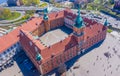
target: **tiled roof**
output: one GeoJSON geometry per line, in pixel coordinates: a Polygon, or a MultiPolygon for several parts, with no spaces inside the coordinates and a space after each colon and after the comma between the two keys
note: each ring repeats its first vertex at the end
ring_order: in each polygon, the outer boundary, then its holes
{"type": "Polygon", "coordinates": [[[77,15],[73,13],[70,9],[66,9],[68,10],[64,10],[64,16],[71,20],[75,20],[75,19],[77,15]]]}
{"type": "Polygon", "coordinates": [[[4,52],[6,50],[10,47],[12,46],[10,45],[12,45],[19,41],[19,30],[21,29],[25,30],[29,32],[35,30],[38,26],[37,27],[36,23],[41,23],[42,19],[43,18],[33,18],[33,19],[23,24],[21,25],[23,26],[20,26],[14,30],[7,34],[1,37],[0,38],[0,53],[4,52]]]}
{"type": "Polygon", "coordinates": [[[53,12],[49,14],[48,13],[49,20],[52,20],[56,18],[64,17],[64,11],[60,11],[58,12],[53,12]]]}
{"type": "Polygon", "coordinates": [[[101,30],[102,32],[102,29],[104,26],[100,24],[96,24],[92,25],[88,27],[86,27],[84,33],[85,31],[85,40],[87,40],[87,37],[91,38],[98,34],[101,30]]]}
{"type": "Polygon", "coordinates": [[[73,46],[77,45],[77,42],[74,36],[70,35],[70,36],[62,41],[58,42],[59,43],[54,44],[51,46],[41,51],[42,59],[43,57],[43,62],[50,58],[51,58],[52,54],[55,54],[56,55],[63,52],[68,49],[72,47],[73,46]],[[47,52],[47,53],[46,54],[46,52],[47,52]]]}
{"type": "MultiPolygon", "coordinates": [[[[33,18],[28,21],[27,21],[16,29],[5,35],[1,37],[0,38],[0,53],[4,52],[6,50],[12,45],[19,41],[19,30],[22,29],[26,31],[31,32],[35,30],[39,25],[39,23],[40,25],[43,20],[42,17],[40,18],[33,18]]],[[[64,12],[62,11],[58,12],[51,13],[48,15],[50,18],[50,20],[60,17],[63,17],[64,16],[64,12]]]]}
{"type": "MultiPolygon", "coordinates": [[[[21,29],[25,31],[30,32],[34,31],[39,25],[40,24],[44,21],[43,20],[42,18],[35,18],[31,19],[32,20],[26,22],[14,30],[7,34],[1,37],[0,38],[0,53],[1,53],[5,50],[7,49],[12,45],[19,41],[19,30],[21,29]]],[[[46,49],[43,51],[41,53],[44,59],[46,59],[50,57],[51,55],[51,53],[56,53],[56,55],[58,51],[62,51],[61,52],[66,49],[64,49],[66,45],[68,45],[68,43],[76,44],[76,41],[73,40],[75,40],[73,36],[70,36],[61,42],[59,42],[53,45],[53,46],[49,48],[48,47],[49,51],[47,51],[47,53],[44,54],[44,52],[46,52],[46,50],[48,49],[46,49]]],[[[87,38],[87,36],[92,37],[96,34],[97,34],[97,33],[93,31],[98,31],[102,29],[99,29],[103,27],[103,26],[99,24],[98,26],[97,23],[94,21],[92,21],[86,18],[83,18],[84,22],[88,23],[86,25],[87,27],[85,29],[85,36],[86,34],[85,38],[87,38]],[[89,27],[90,25],[93,26],[92,29],[89,27]]],[[[54,20],[55,18],[59,18],[64,16],[65,14],[65,17],[67,12],[65,11],[61,11],[59,12],[54,12],[48,15],[50,20],[54,20]]],[[[34,40],[36,44],[40,49],[44,49],[43,45],[39,42],[41,41],[38,42],[37,40],[34,40]]],[[[75,15],[73,15],[70,13],[67,13],[73,16],[71,19],[73,19],[77,16],[75,15]]],[[[66,10],[68,11],[70,12],[70,10],[66,10]]],[[[68,46],[66,47],[67,49],[68,47],[68,46]]]]}
{"type": "Polygon", "coordinates": [[[5,50],[6,50],[10,47],[12,46],[10,45],[16,44],[14,43],[18,42],[19,38],[18,34],[19,36],[19,29],[21,28],[18,28],[5,35],[1,37],[0,38],[0,53],[1,53],[5,50]]]}
{"type": "MultiPolygon", "coordinates": [[[[31,41],[34,42],[35,45],[40,49],[40,53],[43,59],[42,62],[44,62],[48,59],[51,58],[52,54],[55,54],[56,55],[63,52],[68,49],[72,47],[73,46],[77,45],[77,42],[74,36],[72,35],[69,36],[65,39],[57,43],[56,43],[49,47],[46,47],[41,44],[39,40],[35,39],[37,40],[33,39],[33,38],[31,34],[26,31],[22,30],[22,32],[24,32],[31,41]]],[[[32,51],[34,51],[33,47],[32,49],[31,46],[27,45],[26,42],[25,40],[24,42],[25,38],[22,42],[23,46],[26,48],[31,48],[32,51]]]]}

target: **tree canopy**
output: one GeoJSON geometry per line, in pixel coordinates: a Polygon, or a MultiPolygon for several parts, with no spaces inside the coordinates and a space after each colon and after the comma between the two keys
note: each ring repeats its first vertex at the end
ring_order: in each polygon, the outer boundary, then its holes
{"type": "Polygon", "coordinates": [[[10,9],[1,9],[0,12],[0,20],[12,20],[17,18],[21,15],[20,14],[19,12],[11,12],[10,9]]]}
{"type": "Polygon", "coordinates": [[[0,18],[2,19],[10,17],[12,14],[10,10],[8,9],[4,9],[0,10],[0,18]]]}
{"type": "Polygon", "coordinates": [[[36,5],[40,4],[40,0],[22,0],[23,4],[26,5],[36,5]]]}

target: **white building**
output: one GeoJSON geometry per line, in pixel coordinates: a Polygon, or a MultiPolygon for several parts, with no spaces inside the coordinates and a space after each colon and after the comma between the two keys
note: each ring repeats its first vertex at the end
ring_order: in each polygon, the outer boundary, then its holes
{"type": "Polygon", "coordinates": [[[6,50],[4,52],[0,53],[0,65],[1,67],[7,64],[7,63],[10,64],[7,62],[10,62],[14,55],[20,51],[20,46],[18,41],[17,43],[13,45],[6,50]]]}

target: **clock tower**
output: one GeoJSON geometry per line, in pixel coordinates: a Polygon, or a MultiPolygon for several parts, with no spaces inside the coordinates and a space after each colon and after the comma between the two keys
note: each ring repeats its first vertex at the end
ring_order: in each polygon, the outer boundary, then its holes
{"type": "Polygon", "coordinates": [[[78,13],[77,11],[78,14],[76,18],[75,23],[73,29],[73,34],[78,42],[78,50],[81,50],[82,48],[82,47],[84,40],[84,29],[85,27],[84,22],[80,14],[80,8],[78,8],[78,13]]]}

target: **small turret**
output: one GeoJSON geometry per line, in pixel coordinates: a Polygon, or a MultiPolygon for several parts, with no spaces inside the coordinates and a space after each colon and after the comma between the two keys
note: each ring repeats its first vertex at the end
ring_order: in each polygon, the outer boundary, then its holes
{"type": "Polygon", "coordinates": [[[79,45],[78,48],[79,51],[82,47],[82,45],[84,41],[84,25],[85,27],[84,22],[80,14],[80,8],[78,8],[78,14],[76,18],[74,27],[73,28],[73,34],[79,45]]]}
{"type": "Polygon", "coordinates": [[[36,55],[36,60],[39,61],[43,58],[41,56],[38,52],[36,55]]]}
{"type": "Polygon", "coordinates": [[[48,12],[47,8],[44,9],[44,14],[43,18],[44,20],[48,20],[48,14],[47,16],[48,12]]]}
{"type": "Polygon", "coordinates": [[[107,18],[104,23],[104,26],[107,26],[108,24],[107,18]]]}

